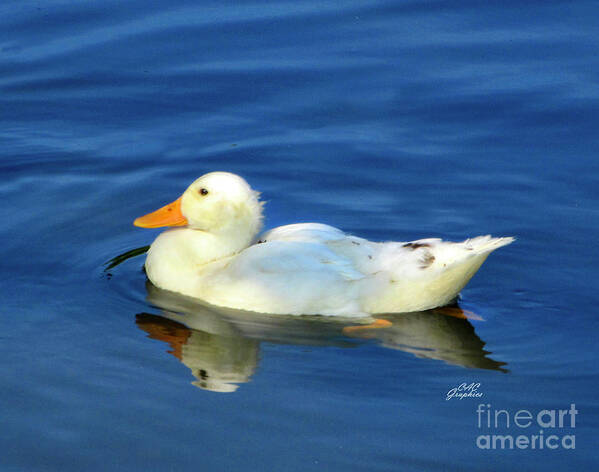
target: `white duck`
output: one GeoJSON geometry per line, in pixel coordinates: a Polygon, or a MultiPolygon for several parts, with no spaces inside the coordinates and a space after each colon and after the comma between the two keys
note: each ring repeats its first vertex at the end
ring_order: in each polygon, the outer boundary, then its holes
{"type": "Polygon", "coordinates": [[[262,205],[258,192],[253,191],[243,178],[227,172],[211,172],[194,181],[176,201],[154,212],[136,219],[134,225],[146,228],[178,226],[160,234],[150,247],[145,264],[147,276],[158,287],[200,299],[215,305],[273,314],[311,314],[353,316],[365,316],[372,314],[420,311],[448,304],[456,297],[492,251],[513,241],[511,237],[496,238],[481,236],[458,243],[426,239],[406,243],[398,242],[379,243],[346,234],[334,227],[316,223],[303,223],[277,227],[257,237],[262,225],[262,205]]]}

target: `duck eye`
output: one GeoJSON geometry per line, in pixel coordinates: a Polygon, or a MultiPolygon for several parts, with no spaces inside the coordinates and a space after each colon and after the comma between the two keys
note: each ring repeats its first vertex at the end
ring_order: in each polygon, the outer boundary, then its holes
{"type": "Polygon", "coordinates": [[[209,193],[207,189],[205,188],[201,188],[199,191],[199,193],[203,196],[207,195],[209,193]]]}

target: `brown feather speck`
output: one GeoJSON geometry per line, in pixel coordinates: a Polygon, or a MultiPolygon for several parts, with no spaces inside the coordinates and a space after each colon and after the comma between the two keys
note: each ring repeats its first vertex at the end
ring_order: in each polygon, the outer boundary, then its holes
{"type": "Polygon", "coordinates": [[[414,250],[419,248],[423,247],[427,248],[432,246],[429,245],[431,244],[425,243],[410,242],[408,243],[403,244],[403,247],[408,247],[414,250]]]}

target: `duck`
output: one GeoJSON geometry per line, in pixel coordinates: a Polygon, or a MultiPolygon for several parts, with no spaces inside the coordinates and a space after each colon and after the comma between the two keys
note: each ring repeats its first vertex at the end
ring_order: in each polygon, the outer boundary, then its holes
{"type": "Polygon", "coordinates": [[[257,192],[240,176],[227,172],[210,172],[198,178],[173,202],[134,220],[134,225],[143,228],[169,228],[157,236],[148,250],[144,266],[149,281],[156,287],[200,300],[211,305],[269,314],[357,317],[389,313],[417,312],[447,305],[454,301],[491,252],[514,241],[513,237],[478,236],[461,242],[453,242],[432,238],[403,242],[376,242],[346,233],[335,227],[320,223],[299,223],[281,226],[262,232],[264,203],[257,192]]]}

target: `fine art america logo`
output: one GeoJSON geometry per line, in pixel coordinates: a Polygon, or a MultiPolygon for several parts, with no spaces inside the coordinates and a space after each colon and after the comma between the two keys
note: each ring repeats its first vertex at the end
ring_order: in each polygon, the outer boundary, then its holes
{"type": "Polygon", "coordinates": [[[478,391],[481,385],[480,383],[463,383],[456,387],[452,388],[447,392],[446,399],[447,401],[457,397],[461,400],[465,398],[479,398],[483,396],[483,393],[478,391]]]}
{"type": "Polygon", "coordinates": [[[487,432],[500,429],[516,433],[514,434],[480,434],[476,439],[476,446],[481,449],[575,449],[575,435],[573,434],[576,423],[577,410],[575,404],[571,404],[569,409],[545,409],[535,412],[523,409],[511,414],[508,410],[491,408],[491,404],[479,404],[476,411],[478,429],[487,432]]]}

